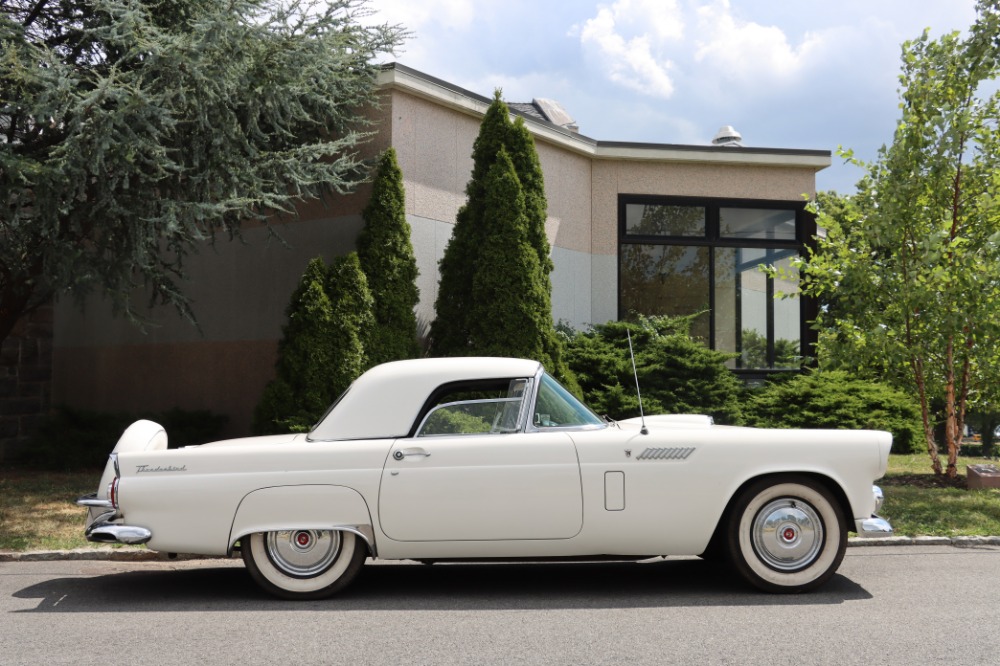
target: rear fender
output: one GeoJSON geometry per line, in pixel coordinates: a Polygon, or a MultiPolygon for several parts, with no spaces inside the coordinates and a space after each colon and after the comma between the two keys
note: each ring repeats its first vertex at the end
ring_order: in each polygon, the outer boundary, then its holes
{"type": "MultiPolygon", "coordinates": [[[[163,426],[148,420],[138,420],[125,429],[115,446],[107,462],[98,486],[96,497],[100,499],[108,499],[108,488],[112,481],[119,473],[116,468],[115,455],[122,452],[164,450],[168,448],[168,438],[163,426]]],[[[94,520],[99,513],[91,508],[88,524],[94,520]]]]}
{"type": "Polygon", "coordinates": [[[366,502],[358,492],[348,487],[327,485],[300,485],[269,487],[256,490],[246,495],[238,506],[228,541],[228,552],[232,551],[234,544],[240,539],[253,533],[304,529],[327,530],[335,529],[353,532],[365,540],[373,556],[376,551],[371,516],[366,502]]]}

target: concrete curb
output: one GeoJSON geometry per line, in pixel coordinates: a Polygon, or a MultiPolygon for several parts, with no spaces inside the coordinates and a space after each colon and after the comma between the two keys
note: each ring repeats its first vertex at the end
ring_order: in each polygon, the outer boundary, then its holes
{"type": "MultiPolygon", "coordinates": [[[[191,555],[178,555],[172,558],[165,553],[139,548],[126,548],[104,548],[16,552],[10,551],[0,552],[0,562],[65,561],[63,560],[137,562],[142,561],[180,561],[206,559],[231,559],[222,557],[191,555]]],[[[911,546],[943,546],[966,547],[1000,546],[1000,536],[980,536],[946,537],[922,536],[913,537],[897,536],[893,537],[864,539],[855,537],[848,539],[848,547],[911,546]]]]}
{"type": "Polygon", "coordinates": [[[922,536],[912,537],[900,536],[865,539],[856,537],[848,539],[848,545],[856,547],[891,546],[903,546],[907,545],[922,546],[949,545],[957,547],[1000,546],[1000,536],[970,536],[948,537],[922,536]]]}

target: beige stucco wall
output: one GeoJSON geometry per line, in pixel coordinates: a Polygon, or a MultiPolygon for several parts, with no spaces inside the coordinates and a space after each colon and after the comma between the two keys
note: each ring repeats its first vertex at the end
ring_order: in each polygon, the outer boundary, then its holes
{"type": "MultiPolygon", "coordinates": [[[[53,403],[110,411],[155,411],[175,407],[212,410],[230,416],[229,435],[247,434],[253,409],[265,384],[271,378],[287,302],[308,260],[319,255],[328,260],[353,249],[370,188],[362,188],[355,195],[301,205],[299,219],[276,227],[287,244],[270,239],[262,227],[247,229],[244,243],[221,240],[188,261],[189,279],[182,286],[190,296],[201,327],[196,330],[171,310],[155,309],[149,313],[154,323],[143,333],[124,320],[113,318],[106,304],[92,298],[82,312],[70,301],[56,305],[53,369],[53,403]]],[[[814,191],[815,169],[615,158],[589,153],[594,144],[557,135],[542,127],[535,140],[545,177],[549,217],[545,228],[553,248],[553,316],[578,327],[614,319],[617,313],[617,204],[620,193],[795,200],[814,191]]],[[[364,150],[370,157],[390,145],[395,146],[406,189],[406,211],[420,274],[418,316],[423,325],[430,323],[437,294],[437,265],[447,245],[472,167],[471,152],[482,119],[475,111],[438,102],[391,87],[382,93],[382,106],[371,114],[378,132],[364,150]]]]}

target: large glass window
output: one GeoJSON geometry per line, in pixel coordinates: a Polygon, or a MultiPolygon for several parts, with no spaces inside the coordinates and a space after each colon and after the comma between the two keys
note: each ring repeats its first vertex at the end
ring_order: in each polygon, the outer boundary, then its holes
{"type": "Polygon", "coordinates": [[[698,314],[691,332],[719,350],[739,355],[728,363],[735,371],[756,372],[800,368],[809,344],[809,330],[803,322],[809,310],[799,297],[799,279],[791,262],[804,249],[800,240],[815,234],[815,223],[800,203],[773,203],[622,196],[620,203],[619,318],[629,318],[638,315],[679,315],[698,314]],[[761,269],[769,265],[782,269],[777,277],[771,277],[761,269]]]}

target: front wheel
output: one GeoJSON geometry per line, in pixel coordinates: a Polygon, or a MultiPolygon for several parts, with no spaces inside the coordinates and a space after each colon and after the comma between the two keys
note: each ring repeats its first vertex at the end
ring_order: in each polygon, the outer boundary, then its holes
{"type": "Polygon", "coordinates": [[[791,593],[807,591],[825,583],[837,570],[846,552],[847,532],[838,503],[824,486],[809,479],[789,476],[759,480],[741,494],[730,516],[727,533],[727,550],[735,568],[750,583],[764,591],[791,593]]]}
{"type": "Polygon", "coordinates": [[[364,541],[351,532],[332,530],[290,530],[253,534],[244,539],[246,546],[242,548],[242,556],[247,569],[254,581],[271,594],[285,599],[302,600],[327,598],[347,586],[359,573],[368,553],[364,541]]]}

